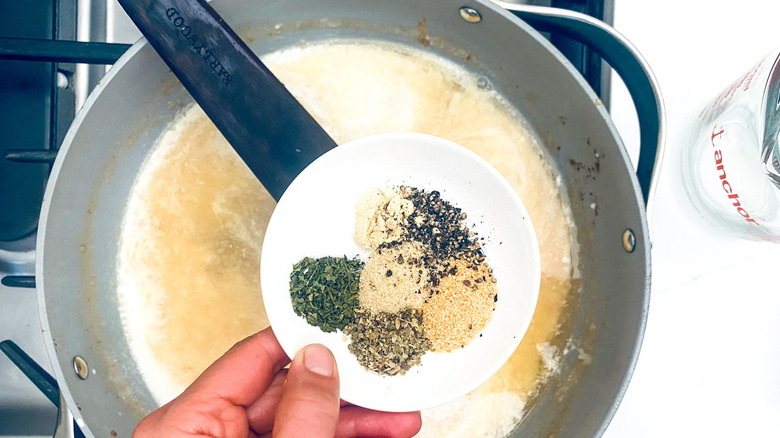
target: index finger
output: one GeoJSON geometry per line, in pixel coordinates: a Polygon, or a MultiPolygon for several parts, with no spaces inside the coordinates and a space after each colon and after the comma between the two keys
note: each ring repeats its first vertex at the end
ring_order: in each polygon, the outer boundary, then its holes
{"type": "Polygon", "coordinates": [[[237,343],[219,359],[206,369],[182,395],[197,394],[224,399],[235,405],[247,406],[259,397],[271,383],[275,375],[284,367],[290,363],[290,359],[283,350],[270,327],[269,327],[237,343]]]}

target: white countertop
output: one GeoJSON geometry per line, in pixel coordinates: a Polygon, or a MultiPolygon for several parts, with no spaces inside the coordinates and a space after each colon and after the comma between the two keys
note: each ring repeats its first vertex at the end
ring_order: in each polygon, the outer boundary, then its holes
{"type": "MultiPolygon", "coordinates": [[[[604,436],[608,438],[636,437],[759,437],[780,435],[780,245],[736,240],[709,229],[707,225],[681,211],[668,176],[675,171],[667,160],[660,173],[661,177],[655,200],[652,258],[652,294],[648,324],[638,365],[622,404],[604,436]]],[[[696,111],[771,51],[780,47],[780,33],[775,25],[780,14],[780,2],[761,0],[728,1],[724,0],[658,0],[651,2],[616,0],[614,26],[642,52],[659,81],[666,105],[668,134],[666,146],[668,154],[686,146],[679,140],[685,131],[684,118],[696,111]]],[[[629,149],[635,151],[639,136],[633,109],[626,91],[614,80],[612,103],[612,116],[629,149]]]]}

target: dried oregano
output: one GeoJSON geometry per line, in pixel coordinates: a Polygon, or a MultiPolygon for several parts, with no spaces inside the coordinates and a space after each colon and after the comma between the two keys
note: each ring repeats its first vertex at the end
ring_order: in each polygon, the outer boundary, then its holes
{"type": "Polygon", "coordinates": [[[309,324],[320,328],[325,332],[333,332],[344,327],[354,319],[356,306],[360,305],[358,299],[359,279],[363,264],[358,258],[350,259],[346,257],[328,257],[316,258],[306,257],[294,265],[290,278],[290,292],[292,305],[296,314],[305,318],[309,324]]]}
{"type": "Polygon", "coordinates": [[[430,349],[429,344],[423,333],[422,311],[418,309],[407,308],[400,312],[382,312],[374,313],[365,309],[360,308],[355,310],[355,321],[343,330],[345,335],[349,335],[352,339],[347,349],[355,355],[359,363],[367,369],[379,374],[392,375],[398,374],[402,375],[412,367],[420,363],[422,355],[430,349]]]}

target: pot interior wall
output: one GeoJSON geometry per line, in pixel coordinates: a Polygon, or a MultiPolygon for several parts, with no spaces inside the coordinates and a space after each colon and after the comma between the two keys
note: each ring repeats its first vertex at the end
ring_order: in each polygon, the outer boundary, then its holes
{"type": "MultiPolygon", "coordinates": [[[[515,436],[593,436],[601,432],[612,415],[634,363],[644,325],[649,279],[649,247],[643,207],[628,159],[604,109],[576,73],[548,43],[524,25],[492,5],[476,5],[484,19],[478,24],[467,23],[458,15],[459,2],[444,0],[389,2],[363,0],[307,2],[300,0],[265,2],[238,0],[214,5],[259,54],[303,41],[336,37],[386,39],[433,50],[481,74],[526,116],[545,143],[545,155],[559,167],[576,223],[582,293],[569,325],[574,340],[586,344],[591,363],[576,360],[576,353],[566,355],[562,372],[532,404],[526,421],[515,432],[515,436]],[[630,253],[623,249],[622,236],[626,229],[635,231],[636,249],[630,253]]],[[[143,415],[156,406],[129,352],[116,302],[116,260],[120,223],[136,174],[158,136],[189,97],[149,46],[135,46],[112,70],[74,123],[52,174],[41,224],[38,276],[44,326],[49,326],[50,351],[56,352],[57,379],[67,392],[69,405],[95,436],[128,435],[143,415]],[[77,354],[88,362],[91,374],[85,381],[74,375],[72,360],[77,354]]]]}

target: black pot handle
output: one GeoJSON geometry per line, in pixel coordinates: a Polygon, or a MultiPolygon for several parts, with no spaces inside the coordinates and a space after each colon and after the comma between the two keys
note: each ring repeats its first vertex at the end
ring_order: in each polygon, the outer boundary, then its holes
{"type": "Polygon", "coordinates": [[[639,119],[640,135],[640,152],[636,172],[640,188],[648,211],[657,180],[657,171],[662,161],[665,133],[665,112],[659,86],[647,63],[634,46],[622,35],[612,27],[601,21],[584,14],[556,8],[521,5],[499,1],[494,2],[504,8],[539,31],[555,33],[574,39],[596,51],[618,74],[625,84],[631,96],[639,119]]]}

